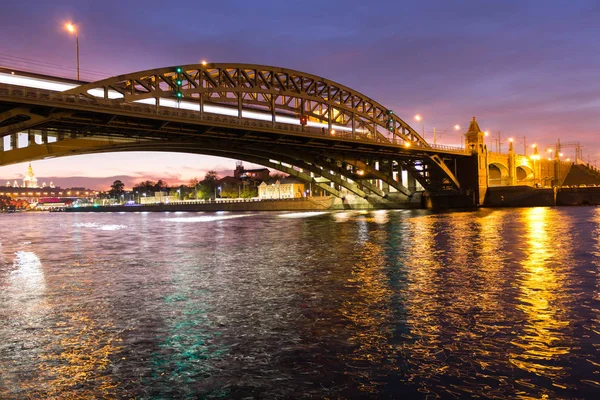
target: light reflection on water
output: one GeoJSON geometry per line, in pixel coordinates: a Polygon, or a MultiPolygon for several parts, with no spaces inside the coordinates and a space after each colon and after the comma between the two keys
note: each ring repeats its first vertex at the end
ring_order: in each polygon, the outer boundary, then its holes
{"type": "Polygon", "coordinates": [[[459,398],[477,396],[485,398],[592,398],[600,396],[600,278],[600,208],[533,208],[438,214],[416,211],[335,212],[331,213],[22,214],[0,215],[0,320],[7,322],[0,325],[0,398],[285,398],[306,396],[312,398],[459,398]]]}

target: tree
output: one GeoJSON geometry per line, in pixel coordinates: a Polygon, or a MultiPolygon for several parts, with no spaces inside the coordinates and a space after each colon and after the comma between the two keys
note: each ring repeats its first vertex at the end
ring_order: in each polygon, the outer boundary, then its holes
{"type": "Polygon", "coordinates": [[[164,191],[169,189],[169,185],[161,180],[158,180],[155,185],[154,183],[153,191],[155,192],[159,192],[164,191]]]}
{"type": "Polygon", "coordinates": [[[11,201],[10,197],[6,196],[0,195],[0,210],[4,210],[8,209],[11,203],[11,201]]]}
{"type": "Polygon", "coordinates": [[[192,190],[189,197],[191,199],[196,199],[200,198],[198,192],[200,183],[198,179],[195,177],[191,179],[189,183],[189,186],[192,190]]]}
{"type": "Polygon", "coordinates": [[[120,180],[115,180],[111,186],[111,190],[109,192],[110,197],[115,198],[119,198],[124,192],[124,187],[125,187],[124,183],[120,180]]]}
{"type": "Polygon", "coordinates": [[[207,198],[216,194],[216,188],[218,184],[218,180],[219,178],[217,172],[213,170],[206,172],[204,180],[200,182],[202,188],[202,192],[208,194],[207,198]]]}
{"type": "Polygon", "coordinates": [[[149,195],[154,193],[157,183],[153,181],[147,180],[136,184],[133,188],[133,190],[138,192],[140,196],[142,193],[146,193],[149,195]]]}

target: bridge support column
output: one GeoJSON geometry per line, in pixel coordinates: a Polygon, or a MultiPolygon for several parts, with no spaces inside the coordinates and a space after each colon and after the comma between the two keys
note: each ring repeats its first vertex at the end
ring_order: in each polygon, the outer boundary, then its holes
{"type": "Polygon", "coordinates": [[[0,136],[0,152],[3,152],[4,150],[4,136],[0,136]]]}
{"type": "MultiPolygon", "coordinates": [[[[393,173],[394,175],[393,168],[393,164],[391,160],[382,160],[380,166],[381,172],[388,176],[393,180],[393,173]]],[[[381,189],[386,193],[390,193],[390,185],[382,180],[381,185],[381,189]]]]}
{"type": "Polygon", "coordinates": [[[11,150],[17,149],[18,139],[18,134],[16,133],[14,133],[10,135],[10,142],[11,150]]]}
{"type": "Polygon", "coordinates": [[[31,130],[28,130],[28,146],[32,146],[35,145],[35,133],[31,132],[31,130]]]}
{"type": "Polygon", "coordinates": [[[42,131],[41,136],[42,134],[42,143],[44,144],[48,144],[48,134],[47,129],[43,128],[42,131]]]}
{"type": "Polygon", "coordinates": [[[508,161],[509,177],[509,183],[508,181],[509,186],[513,186],[516,185],[516,158],[513,146],[513,142],[511,141],[510,140],[509,145],[508,161]]]}
{"type": "Polygon", "coordinates": [[[416,180],[415,178],[411,173],[407,171],[407,181],[406,185],[407,189],[411,192],[415,192],[416,190],[416,180]]]}

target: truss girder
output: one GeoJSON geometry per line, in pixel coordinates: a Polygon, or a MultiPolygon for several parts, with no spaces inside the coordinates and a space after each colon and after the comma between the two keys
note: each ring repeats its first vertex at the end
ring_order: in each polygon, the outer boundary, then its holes
{"type": "Polygon", "coordinates": [[[270,157],[278,158],[284,156],[287,163],[292,164],[298,168],[305,169],[330,181],[343,187],[349,191],[361,197],[367,197],[367,193],[364,190],[364,188],[382,197],[386,197],[385,193],[373,185],[368,184],[366,185],[362,182],[357,182],[354,176],[340,168],[336,164],[328,162],[322,157],[312,155],[308,152],[300,152],[296,151],[292,152],[288,150],[278,149],[272,149],[270,157]],[[345,180],[340,178],[341,175],[345,178],[345,180]],[[329,171],[336,171],[332,173],[329,171]]]}
{"type": "Polygon", "coordinates": [[[49,121],[61,118],[71,114],[67,112],[54,113],[50,116],[45,116],[32,113],[29,108],[19,107],[0,113],[0,124],[8,122],[11,118],[20,117],[24,120],[23,121],[12,123],[5,126],[0,126],[0,138],[11,134],[21,132],[26,130],[43,124],[49,121]]]}
{"type": "MultiPolygon", "coordinates": [[[[388,195],[380,189],[375,186],[367,182],[357,180],[355,175],[349,171],[343,168],[343,163],[339,160],[332,159],[332,161],[328,161],[322,157],[318,159],[313,159],[315,163],[319,164],[321,167],[325,167],[328,170],[333,171],[338,174],[346,178],[346,184],[360,189],[364,193],[363,187],[375,194],[381,197],[385,197],[388,195]],[[355,183],[348,182],[350,181],[355,183]]],[[[366,193],[365,195],[362,197],[366,197],[366,193]]]]}
{"type": "Polygon", "coordinates": [[[158,105],[161,99],[175,99],[175,90],[179,87],[183,97],[178,100],[189,103],[198,103],[198,110],[202,110],[204,105],[216,105],[232,108],[241,107],[245,110],[251,110],[296,118],[306,114],[312,122],[321,123],[331,129],[333,125],[341,129],[351,132],[353,136],[365,140],[402,144],[407,142],[416,147],[430,148],[429,144],[410,126],[387,108],[368,97],[345,86],[324,78],[294,70],[268,66],[245,64],[215,64],[181,65],[181,72],[177,72],[177,67],[169,67],[127,74],[83,85],[65,93],[94,97],[89,91],[96,89],[95,93],[103,93],[105,98],[116,97],[110,93],[120,93],[122,102],[130,102],[154,99],[158,105]]]}
{"type": "Polygon", "coordinates": [[[320,176],[331,182],[338,185],[359,196],[365,198],[367,197],[367,193],[356,185],[341,178],[340,176],[330,172],[329,168],[324,168],[320,163],[307,161],[306,155],[297,152],[293,154],[280,149],[275,151],[261,150],[254,148],[248,148],[253,154],[258,155],[266,159],[274,159],[298,168],[309,171],[318,176],[320,176]]]}
{"type": "Polygon", "coordinates": [[[394,188],[398,191],[407,196],[410,196],[412,193],[404,186],[399,182],[395,180],[390,176],[378,170],[372,166],[359,159],[353,159],[345,157],[341,157],[339,160],[365,172],[365,174],[372,176],[377,179],[379,179],[383,182],[394,188]]]}
{"type": "Polygon", "coordinates": [[[428,155],[427,157],[417,158],[411,158],[400,160],[399,161],[403,168],[413,175],[418,182],[425,188],[431,191],[436,191],[459,188],[458,184],[453,175],[447,175],[444,171],[450,171],[442,158],[438,156],[437,159],[428,155]]]}

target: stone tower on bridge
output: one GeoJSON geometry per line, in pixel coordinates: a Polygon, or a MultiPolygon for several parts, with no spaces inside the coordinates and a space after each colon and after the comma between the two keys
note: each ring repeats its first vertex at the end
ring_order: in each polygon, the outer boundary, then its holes
{"type": "Polygon", "coordinates": [[[466,150],[470,152],[477,157],[477,183],[478,189],[475,201],[478,204],[482,204],[489,184],[488,169],[488,152],[487,147],[484,142],[485,134],[480,128],[474,116],[468,130],[465,134],[465,144],[466,150]]]}

